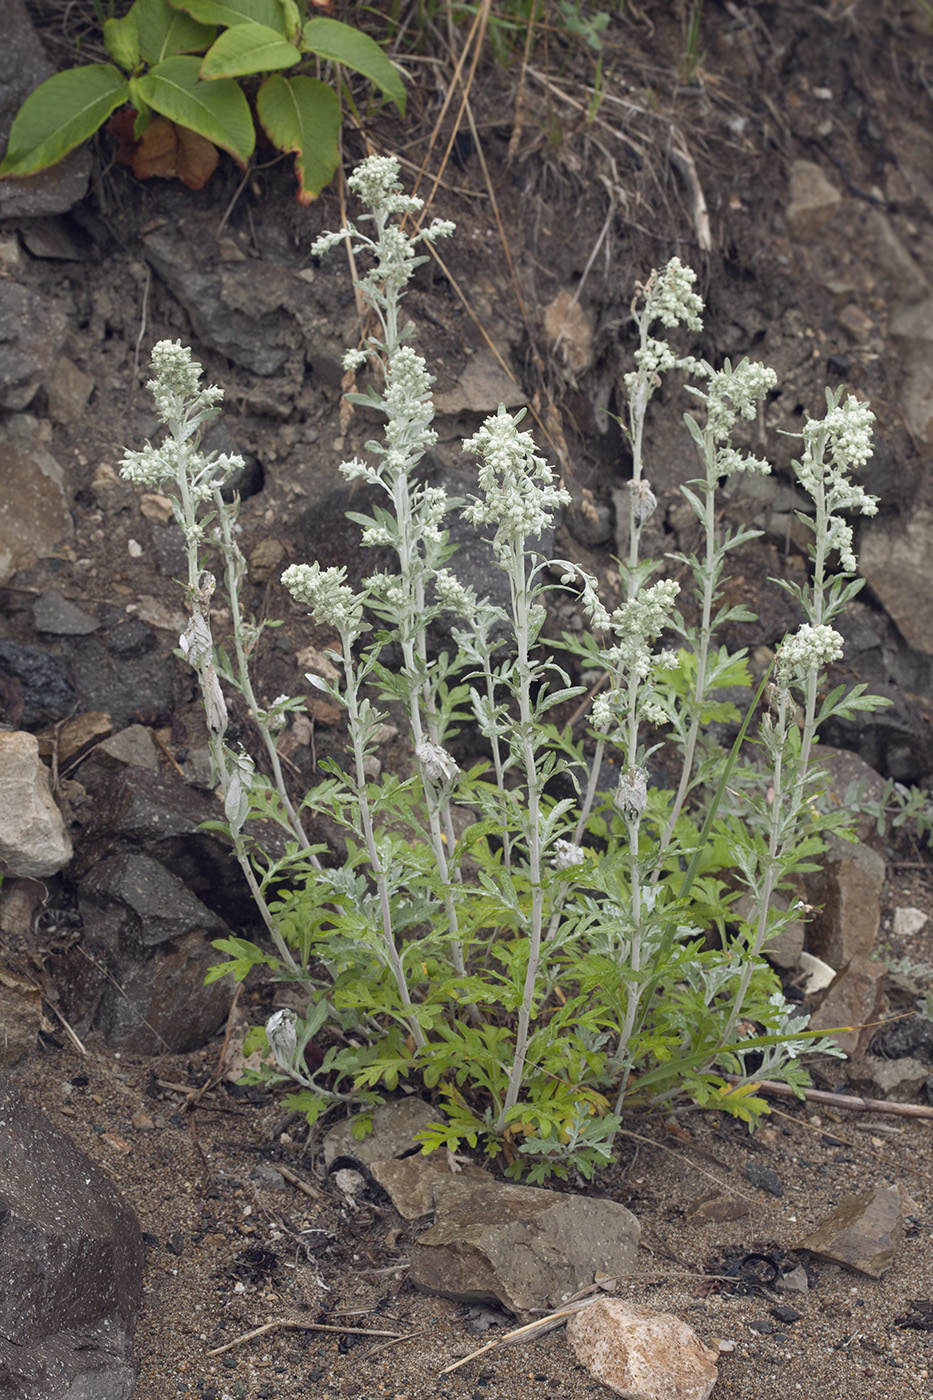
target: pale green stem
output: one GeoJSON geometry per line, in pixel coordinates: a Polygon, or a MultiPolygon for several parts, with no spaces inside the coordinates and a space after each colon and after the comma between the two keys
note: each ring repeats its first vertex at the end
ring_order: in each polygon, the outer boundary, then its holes
{"type": "Polygon", "coordinates": [[[531,592],[526,578],[524,550],[520,541],[515,541],[511,555],[509,575],[517,649],[516,664],[522,754],[528,795],[528,840],[529,874],[532,896],[528,944],[528,960],[518,1021],[514,1054],[506,1096],[494,1130],[503,1132],[508,1111],[517,1103],[524,1074],[531,1016],[534,1002],[538,968],[541,955],[544,893],[541,881],[540,818],[540,779],[537,771],[535,750],[532,738],[533,713],[529,656],[529,615],[531,592]]]}
{"type": "MultiPolygon", "coordinates": [[[[244,630],[239,594],[240,561],[242,557],[232,534],[230,511],[219,488],[213,490],[214,501],[220,523],[226,567],[227,596],[231,611],[239,687],[248,704],[251,716],[260,731],[273,774],[276,789],[288,819],[293,834],[301,847],[307,847],[309,843],[299,816],[289,796],[280,760],[273,737],[268,726],[259,716],[259,709],[251,681],[248,656],[243,642],[244,630]]],[[[307,860],[316,868],[320,868],[320,861],[312,853],[307,860]]]]}
{"type": "MultiPolygon", "coordinates": [[[[379,856],[366,789],[364,734],[360,723],[357,688],[358,684],[352,661],[352,649],[353,639],[348,632],[342,631],[341,637],[346,683],[345,701],[348,717],[348,725],[353,748],[358,803],[366,848],[378,893],[382,923],[383,944],[403,1006],[411,1010],[412,1003],[402,962],[395,942],[388,885],[385,870],[379,856]]],[[[412,1015],[405,1018],[416,1047],[425,1049],[426,1041],[416,1017],[412,1015]]]]}

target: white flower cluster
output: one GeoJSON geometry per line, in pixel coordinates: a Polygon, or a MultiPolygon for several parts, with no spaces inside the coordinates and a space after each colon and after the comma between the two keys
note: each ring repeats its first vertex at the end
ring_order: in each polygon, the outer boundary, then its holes
{"type": "Polygon", "coordinates": [[[160,417],[163,421],[170,422],[183,418],[185,409],[190,414],[210,409],[224,398],[224,390],[215,386],[198,389],[202,371],[200,364],[192,359],[191,350],[180,343],[163,340],[157,343],[152,352],[152,366],[155,377],[146,384],[154,396],[160,417]]]}
{"type": "Polygon", "coordinates": [[[463,510],[463,517],[475,525],[494,525],[496,529],[495,546],[499,552],[507,551],[512,542],[539,535],[552,521],[554,513],[559,507],[570,503],[570,493],[554,483],[554,473],[549,464],[535,452],[535,444],[530,434],[517,430],[525,411],[512,416],[500,405],[498,415],[488,417],[479,432],[463,443],[463,450],[480,456],[479,483],[485,499],[472,498],[463,510]]]}
{"type": "Polygon", "coordinates": [[[175,461],[172,456],[163,449],[155,449],[148,441],[141,451],[125,450],[120,466],[120,473],[123,479],[150,489],[158,489],[176,477],[175,461]]]}
{"type": "Polygon", "coordinates": [[[368,207],[390,213],[403,214],[420,212],[424,201],[415,196],[405,196],[400,180],[400,162],[395,156],[372,156],[365,158],[348,178],[347,185],[368,207]]]}
{"type": "Polygon", "coordinates": [[[850,394],[844,403],[835,404],[829,408],[823,420],[808,420],[803,433],[805,441],[813,442],[825,435],[834,465],[838,468],[855,469],[864,465],[872,455],[872,427],[875,417],[869,406],[850,394]]]}
{"type": "Polygon", "coordinates": [[[675,664],[676,659],[669,653],[653,654],[649,645],[670,622],[675,599],[680,591],[680,585],[675,580],[663,580],[643,589],[613,612],[611,616],[612,629],[617,639],[606,654],[610,664],[631,672],[646,681],[655,669],[675,664]]]}
{"type": "Polygon", "coordinates": [[[632,372],[624,376],[625,389],[630,395],[635,392],[638,382],[644,377],[654,388],[659,385],[661,375],[673,369],[682,369],[689,372],[699,372],[700,362],[692,356],[677,356],[666,342],[648,336],[644,345],[635,350],[633,357],[638,368],[638,372],[632,372]]]}
{"type": "Polygon", "coordinates": [[[345,584],[346,568],[334,567],[322,570],[316,560],[313,564],[298,564],[289,566],[281,576],[281,584],[322,623],[331,626],[343,636],[348,633],[352,640],[359,634],[364,600],[345,584]]]}
{"type": "Polygon", "coordinates": [[[708,415],[707,426],[716,441],[722,443],[727,442],[738,417],[750,420],[756,416],[758,404],[776,384],[777,376],[774,368],[745,359],[734,368],[727,359],[721,370],[710,372],[708,389],[705,395],[708,415]]]}
{"type": "Polygon", "coordinates": [[[375,572],[366,579],[366,585],[369,592],[375,599],[397,612],[400,618],[405,610],[408,601],[405,589],[399,575],[382,572],[375,572]]]}
{"type": "Polygon", "coordinates": [[[796,633],[785,638],[778,649],[776,673],[779,682],[785,686],[795,680],[801,681],[814,671],[819,671],[843,655],[843,637],[833,628],[825,624],[803,624],[796,633]]]}
{"type": "Polygon", "coordinates": [[[696,331],[702,330],[702,313],[704,308],[702,300],[693,290],[697,274],[690,268],[683,265],[678,257],[673,257],[660,273],[653,273],[645,289],[645,313],[648,323],[656,319],[669,329],[683,324],[696,331]]]}
{"type": "Polygon", "coordinates": [[[469,619],[474,615],[478,602],[476,593],[471,587],[464,585],[449,570],[442,568],[435,571],[434,584],[439,601],[444,608],[463,618],[469,619]]]}

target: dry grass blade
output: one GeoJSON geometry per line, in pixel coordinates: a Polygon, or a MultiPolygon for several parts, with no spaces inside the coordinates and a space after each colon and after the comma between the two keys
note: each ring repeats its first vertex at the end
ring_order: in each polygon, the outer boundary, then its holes
{"type": "Polygon", "coordinates": [[[278,1328],[312,1331],[343,1335],[376,1336],[390,1338],[396,1341],[402,1340],[404,1334],[399,1334],[383,1330],[336,1326],[285,1319],[274,1319],[240,1335],[222,1346],[210,1350],[205,1354],[209,1357],[219,1356],[247,1342],[278,1328]]]}

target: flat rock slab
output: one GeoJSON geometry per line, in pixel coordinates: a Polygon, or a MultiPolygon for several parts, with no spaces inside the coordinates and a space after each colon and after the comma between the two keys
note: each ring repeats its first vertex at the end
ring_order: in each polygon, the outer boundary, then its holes
{"type": "Polygon", "coordinates": [[[128,1400],[135,1382],[131,1343],[141,1292],[143,1253],[139,1223],[104,1171],[92,1163],[45,1114],[24,1099],[7,1075],[0,1073],[0,1253],[3,1265],[0,1293],[0,1396],[24,1400],[128,1400]]]}
{"type": "Polygon", "coordinates": [[[659,1313],[613,1298],[604,1298],[575,1314],[567,1325],[567,1337],[578,1359],[596,1379],[625,1400],[707,1400],[718,1378],[717,1352],[705,1346],[694,1330],[673,1314],[659,1313]]]}
{"type": "Polygon", "coordinates": [[[370,1162],[370,1169],[377,1182],[389,1195],[396,1209],[404,1220],[413,1220],[435,1211],[434,1187],[437,1183],[455,1178],[460,1183],[467,1181],[492,1181],[490,1175],[480,1167],[469,1165],[454,1172],[447,1152],[441,1148],[426,1155],[418,1153],[401,1158],[370,1162]]]}
{"type": "Polygon", "coordinates": [[[810,1234],[792,1248],[805,1249],[826,1259],[843,1264],[870,1277],[879,1278],[889,1269],[902,1242],[906,1216],[917,1209],[903,1185],[896,1188],[880,1187],[845,1197],[837,1209],[810,1234]]]}
{"type": "Polygon", "coordinates": [[[456,1300],[474,1303],[497,1302],[517,1315],[536,1308],[557,1309],[570,1296],[592,1283],[597,1271],[615,1277],[630,1274],[635,1266],[640,1227],[632,1213],[616,1202],[527,1187],[488,1183],[462,1182],[454,1179],[435,1182],[436,1223],[413,1244],[409,1279],[420,1289],[456,1300]]]}
{"type": "Polygon", "coordinates": [[[380,1106],[370,1113],[349,1118],[335,1125],[326,1135],[323,1146],[324,1160],[327,1168],[339,1157],[350,1156],[368,1167],[377,1162],[383,1162],[417,1150],[419,1146],[415,1134],[438,1120],[440,1112],[416,1096],[390,1101],[380,1106]],[[353,1126],[365,1117],[371,1120],[371,1128],[364,1136],[356,1137],[353,1126]]]}

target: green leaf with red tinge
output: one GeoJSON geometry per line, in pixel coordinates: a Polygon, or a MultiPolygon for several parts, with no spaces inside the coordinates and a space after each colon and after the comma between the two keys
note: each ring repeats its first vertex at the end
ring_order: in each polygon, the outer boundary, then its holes
{"type": "Polygon", "coordinates": [[[129,88],[126,78],[113,65],[94,65],[67,70],[52,76],[32,92],[16,115],[10,133],[6,155],[0,165],[0,176],[27,176],[56,164],[70,151],[94,134],[113,112],[127,100],[129,88]]]}
{"type": "Polygon", "coordinates": [[[258,116],[266,133],[277,149],[295,154],[295,168],[299,186],[299,203],[310,204],[332,178],[339,164],[338,140],[341,120],[339,101],[333,89],[321,81],[300,74],[290,79],[277,74],[269,78],[258,91],[256,101],[258,116]]]}
{"type": "Polygon", "coordinates": [[[246,164],[255,147],[255,129],[247,100],[234,79],[220,79],[206,83],[199,80],[200,59],[180,56],[164,61],[137,82],[144,101],[157,112],[182,126],[190,128],[230,153],[242,165],[246,164]]]}

